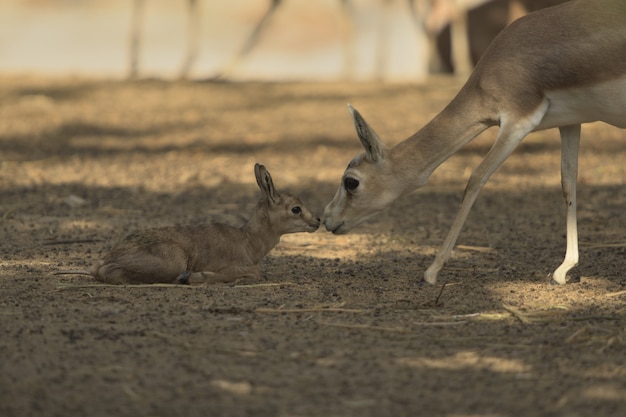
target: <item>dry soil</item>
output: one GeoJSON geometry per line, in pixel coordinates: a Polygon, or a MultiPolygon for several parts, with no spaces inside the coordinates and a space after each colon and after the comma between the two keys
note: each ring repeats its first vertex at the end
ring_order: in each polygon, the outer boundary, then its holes
{"type": "Polygon", "coordinates": [[[549,285],[549,275],[561,262],[565,248],[565,221],[559,174],[560,145],[556,130],[531,134],[487,184],[473,210],[438,286],[417,285],[451,224],[469,174],[492,144],[497,129],[488,132],[441,165],[425,188],[397,200],[390,208],[351,234],[338,237],[324,231],[286,236],[262,263],[263,280],[208,286],[102,286],[86,276],[55,276],[53,271],[88,267],[129,231],[157,225],[194,224],[216,219],[237,224],[248,215],[260,194],[254,180],[253,164],[260,161],[270,169],[277,187],[298,193],[307,205],[320,212],[333,195],[347,162],[360,150],[345,104],[355,105],[390,145],[406,138],[442,109],[460,87],[459,81],[444,77],[421,85],[348,84],[245,84],[3,77],[0,84],[0,416],[438,416],[461,417],[578,416],[623,416],[626,404],[626,132],[600,123],[583,127],[579,183],[580,264],[566,286],[549,285]]]}

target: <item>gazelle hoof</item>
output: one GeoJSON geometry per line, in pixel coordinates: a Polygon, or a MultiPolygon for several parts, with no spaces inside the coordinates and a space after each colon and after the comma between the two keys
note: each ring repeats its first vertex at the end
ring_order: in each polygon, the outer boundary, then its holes
{"type": "Polygon", "coordinates": [[[550,285],[564,285],[568,283],[579,283],[581,279],[579,275],[578,275],[568,278],[567,280],[567,276],[565,276],[562,282],[555,279],[553,275],[551,279],[550,280],[550,285]]]}
{"type": "Polygon", "coordinates": [[[436,269],[431,266],[431,267],[426,270],[424,274],[423,281],[427,283],[428,284],[432,285],[436,284],[438,275],[440,268],[436,269]]]}
{"type": "Polygon", "coordinates": [[[550,283],[555,284],[562,285],[568,283],[573,283],[580,282],[580,274],[577,269],[577,262],[568,263],[564,262],[560,267],[555,270],[551,277],[550,283]]]}

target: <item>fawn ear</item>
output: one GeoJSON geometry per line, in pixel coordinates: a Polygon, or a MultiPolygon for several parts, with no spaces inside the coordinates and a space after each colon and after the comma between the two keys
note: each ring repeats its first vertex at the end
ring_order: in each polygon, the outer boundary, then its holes
{"type": "Polygon", "coordinates": [[[384,154],[385,146],[376,133],[368,124],[359,112],[348,103],[348,107],[353,119],[357,134],[366,152],[366,158],[374,163],[384,159],[384,154]]]}
{"type": "Polygon", "coordinates": [[[276,203],[280,200],[280,194],[276,190],[274,186],[272,178],[269,172],[264,166],[257,163],[255,166],[255,176],[260,189],[265,197],[271,202],[276,203]]]}

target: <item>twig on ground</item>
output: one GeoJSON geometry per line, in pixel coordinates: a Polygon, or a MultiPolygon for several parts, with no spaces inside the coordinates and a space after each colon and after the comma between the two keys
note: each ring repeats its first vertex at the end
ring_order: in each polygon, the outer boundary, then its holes
{"type": "Polygon", "coordinates": [[[10,215],[17,211],[20,206],[16,206],[7,210],[0,218],[0,223],[1,223],[7,220],[9,215],[10,215]]]}
{"type": "Polygon", "coordinates": [[[504,313],[498,312],[494,312],[496,313],[476,313],[475,317],[478,319],[483,320],[490,320],[494,321],[507,319],[511,317],[512,314],[509,312],[504,313]]]}
{"type": "Polygon", "coordinates": [[[604,316],[581,316],[579,317],[574,317],[570,320],[577,321],[600,320],[611,321],[620,320],[622,319],[618,317],[604,316]]]}
{"type": "Polygon", "coordinates": [[[373,330],[382,331],[401,333],[410,333],[410,330],[403,328],[394,327],[376,326],[361,324],[336,323],[326,322],[318,322],[319,324],[333,327],[337,327],[353,329],[373,330]]]}
{"type": "Polygon", "coordinates": [[[444,290],[447,284],[447,282],[444,282],[435,300],[434,305],[437,306],[444,290]]]}
{"type": "Polygon", "coordinates": [[[548,307],[540,310],[525,312],[523,312],[519,309],[511,305],[503,304],[503,308],[514,317],[521,321],[522,323],[527,324],[545,321],[552,317],[562,314],[564,310],[568,310],[568,307],[563,305],[557,305],[548,307]]]}
{"type": "Polygon", "coordinates": [[[589,328],[589,326],[584,326],[577,330],[571,335],[565,339],[566,344],[567,343],[571,343],[577,341],[579,341],[582,337],[584,335],[588,332],[589,328]]]}
{"type": "Polygon", "coordinates": [[[268,314],[279,313],[301,313],[322,312],[345,313],[362,313],[368,311],[363,309],[357,309],[329,307],[314,307],[310,308],[300,308],[286,309],[276,308],[278,309],[270,308],[259,308],[255,309],[255,313],[264,313],[268,314]]]}
{"type": "Polygon", "coordinates": [[[600,248],[622,248],[626,247],[626,242],[620,243],[585,243],[581,242],[580,245],[589,248],[597,249],[600,248]]]}
{"type": "Polygon", "coordinates": [[[207,288],[203,286],[196,286],[176,284],[165,284],[155,283],[153,284],[124,284],[120,285],[116,284],[86,284],[82,285],[64,284],[58,284],[56,289],[59,290],[74,289],[97,288],[123,288],[121,289],[130,288],[191,288],[189,289],[198,288],[207,288]]]}
{"type": "MultiPolygon", "coordinates": [[[[179,284],[157,283],[153,283],[151,284],[85,284],[81,285],[67,284],[58,284],[56,288],[60,290],[67,289],[96,288],[188,288],[192,289],[197,288],[207,288],[207,285],[189,285],[179,284]]],[[[298,285],[291,282],[283,282],[281,283],[268,283],[244,285],[236,285],[232,288],[265,287],[269,287],[287,285],[298,285]]]]}
{"type": "Polygon", "coordinates": [[[281,286],[298,285],[298,284],[291,282],[280,282],[276,283],[268,283],[250,284],[246,284],[234,285],[233,288],[251,288],[270,287],[281,286]]]}
{"type": "Polygon", "coordinates": [[[459,249],[463,250],[479,252],[486,253],[491,253],[496,252],[496,250],[490,247],[473,246],[469,245],[457,245],[456,248],[459,249]]]}
{"type": "Polygon", "coordinates": [[[512,306],[503,303],[502,307],[521,322],[525,324],[527,324],[531,323],[530,319],[523,313],[518,309],[512,306]]]}
{"type": "Polygon", "coordinates": [[[602,345],[600,351],[617,344],[620,345],[624,345],[626,341],[624,337],[626,333],[622,330],[615,331],[614,329],[608,329],[597,326],[590,325],[586,325],[575,331],[572,335],[571,335],[565,339],[566,343],[583,343],[587,345],[594,344],[598,344],[602,345]]]}
{"type": "Polygon", "coordinates": [[[455,321],[427,322],[412,322],[411,324],[419,326],[428,327],[433,327],[440,326],[442,327],[458,325],[463,324],[465,324],[469,321],[465,320],[457,320],[459,321],[455,321]]]}
{"type": "Polygon", "coordinates": [[[93,239],[79,239],[57,240],[53,240],[44,242],[43,245],[71,244],[82,243],[92,243],[101,242],[104,240],[95,238],[93,239]]]}
{"type": "Polygon", "coordinates": [[[459,272],[473,272],[477,271],[486,272],[495,272],[499,270],[496,268],[473,267],[469,268],[455,267],[448,267],[447,266],[446,271],[459,272]]]}
{"type": "Polygon", "coordinates": [[[622,295],[626,295],[626,290],[624,290],[620,291],[611,293],[604,294],[604,297],[617,297],[622,295]]]}
{"type": "Polygon", "coordinates": [[[122,390],[133,400],[137,401],[142,400],[143,397],[138,394],[127,384],[122,384],[122,390]]]}

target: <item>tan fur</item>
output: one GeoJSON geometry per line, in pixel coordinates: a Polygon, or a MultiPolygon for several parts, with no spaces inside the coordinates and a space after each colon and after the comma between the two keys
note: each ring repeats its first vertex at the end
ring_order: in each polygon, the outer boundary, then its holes
{"type": "Polygon", "coordinates": [[[435,283],[439,272],[449,257],[464,223],[479,192],[493,173],[515,149],[527,134],[533,131],[556,127],[560,129],[562,141],[562,180],[567,209],[567,247],[565,260],[552,277],[557,283],[565,283],[565,275],[578,261],[575,202],[578,150],[581,123],[603,121],[618,127],[626,128],[626,2],[622,0],[575,0],[533,13],[514,22],[494,40],[459,93],[442,112],[408,139],[391,148],[386,147],[357,111],[351,108],[358,136],[366,152],[353,160],[344,173],[341,186],[323,213],[326,229],[337,234],[346,233],[387,206],[399,196],[424,185],[434,170],[444,161],[490,126],[500,126],[498,138],[482,162],[474,171],[467,185],[461,206],[454,223],[432,265],[426,272],[424,278],[428,283],[435,283]]]}
{"type": "Polygon", "coordinates": [[[105,258],[93,266],[89,272],[96,280],[111,284],[154,283],[202,283],[229,282],[244,278],[258,278],[260,274],[259,263],[263,258],[279,241],[282,234],[301,232],[313,232],[319,227],[320,219],[304,206],[298,198],[287,193],[279,193],[274,187],[270,174],[263,166],[256,164],[255,171],[257,182],[263,194],[250,220],[243,226],[239,228],[220,223],[214,223],[198,226],[154,228],[132,233],[116,244],[105,258]]]}

